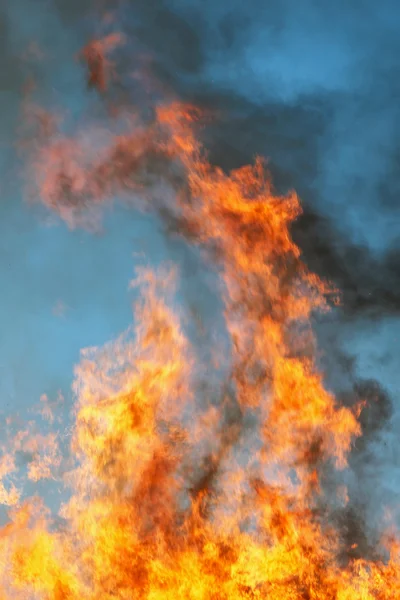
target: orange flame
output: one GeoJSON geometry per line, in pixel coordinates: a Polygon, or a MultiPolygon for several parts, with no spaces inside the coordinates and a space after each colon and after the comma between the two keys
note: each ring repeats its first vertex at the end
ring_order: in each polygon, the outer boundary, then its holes
{"type": "MultiPolygon", "coordinates": [[[[230,342],[230,373],[221,388],[202,395],[196,375],[196,348],[191,345],[171,300],[177,275],[173,271],[141,272],[138,279],[144,294],[135,311],[135,328],[104,348],[85,351],[76,373],[76,412],[71,451],[76,463],[66,476],[72,492],[56,523],[38,500],[32,500],[15,508],[0,535],[3,598],[41,598],[55,600],[176,599],[363,600],[400,598],[400,571],[398,541],[387,542],[387,559],[340,561],[343,542],[333,519],[334,500],[330,499],[320,475],[326,468],[344,469],[353,439],[361,434],[356,412],[337,405],[316,366],[316,344],[309,322],[314,311],[328,309],[328,297],[335,299],[336,291],[307,269],[290,235],[290,225],[302,210],[296,194],[276,196],[262,160],[227,174],[209,163],[193,132],[200,113],[196,108],[175,104],[159,108],[153,125],[117,139],[115,145],[83,169],[63,145],[56,146],[63,157],[39,183],[46,203],[68,218],[96,199],[99,204],[118,187],[131,189],[131,178],[147,170],[149,157],[161,160],[160,178],[175,171],[182,190],[171,212],[168,198],[160,213],[175,218],[181,234],[201,247],[220,277],[226,327],[230,342]],[[67,197],[59,181],[67,157],[71,177],[67,197]]],[[[60,460],[55,449],[32,467],[31,478],[47,475],[48,459],[60,460]]],[[[2,459],[0,473],[5,477],[15,469],[12,456],[2,459]]],[[[30,449],[36,452],[43,440],[37,440],[30,449]]],[[[347,496],[342,486],[337,495],[347,496]]]]}

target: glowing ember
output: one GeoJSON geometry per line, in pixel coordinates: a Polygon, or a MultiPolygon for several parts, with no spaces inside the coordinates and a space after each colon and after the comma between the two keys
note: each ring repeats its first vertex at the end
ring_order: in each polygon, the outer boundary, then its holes
{"type": "MultiPolygon", "coordinates": [[[[55,522],[37,499],[18,505],[18,489],[1,487],[2,502],[16,505],[1,535],[2,598],[91,599],[274,599],[380,600],[400,598],[400,569],[397,541],[386,542],[386,558],[372,562],[359,559],[342,561],[344,540],[334,518],[335,507],[347,497],[342,485],[335,490],[327,474],[345,468],[352,442],[361,432],[357,419],[360,406],[353,410],[337,406],[316,367],[316,346],[310,326],[312,311],[328,309],[329,299],[335,300],[335,290],[307,270],[290,235],[290,226],[301,210],[297,195],[276,196],[261,160],[227,174],[210,164],[195,136],[195,125],[202,113],[193,107],[176,104],[158,107],[153,121],[146,126],[129,119],[130,130],[117,137],[108,136],[100,153],[89,150],[86,139],[47,139],[35,158],[35,175],[43,202],[73,225],[117,192],[140,196],[140,208],[153,208],[182,236],[201,247],[220,277],[226,327],[230,342],[229,375],[207,395],[197,375],[197,348],[189,342],[172,299],[177,275],[172,271],[139,273],[144,298],[136,305],[134,329],[101,350],[85,351],[76,373],[76,415],[70,450],[75,463],[66,476],[72,495],[55,522]],[[157,185],[161,180],[165,188],[161,196],[157,185]]],[[[20,449],[34,455],[27,475],[34,480],[51,475],[61,464],[55,436],[28,438],[19,436],[20,449]]],[[[90,81],[101,89],[106,87],[98,54],[103,47],[89,46],[83,53],[91,68],[90,81]]],[[[3,479],[15,470],[15,453],[6,453],[0,464],[3,479]]]]}

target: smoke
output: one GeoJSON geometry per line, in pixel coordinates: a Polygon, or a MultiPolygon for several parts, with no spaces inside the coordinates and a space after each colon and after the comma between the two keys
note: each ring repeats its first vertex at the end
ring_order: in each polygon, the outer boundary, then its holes
{"type": "Polygon", "coordinates": [[[294,187],[302,199],[304,214],[295,225],[294,234],[311,268],[335,281],[342,290],[344,311],[377,315],[397,313],[399,304],[400,286],[398,256],[398,155],[398,81],[395,57],[400,52],[397,27],[400,16],[396,3],[388,1],[382,9],[372,2],[342,2],[317,6],[311,2],[299,4],[291,1],[276,4],[253,1],[248,3],[194,2],[141,2],[123,5],[123,29],[151,54],[153,73],[180,97],[218,111],[218,117],[205,143],[214,161],[225,168],[234,168],[250,160],[257,154],[267,156],[276,187],[283,191],[294,187]]]}
{"type": "MultiPolygon", "coordinates": [[[[399,108],[396,57],[400,51],[397,30],[400,13],[395,3],[389,1],[382,10],[373,2],[325,4],[285,2],[279,4],[252,2],[245,4],[201,3],[172,3],[187,28],[191,26],[191,43],[185,43],[185,57],[192,56],[191,67],[177,64],[171,51],[171,73],[181,66],[176,85],[191,95],[208,99],[209,104],[220,107],[228,125],[216,141],[215,153],[228,167],[259,152],[268,156],[276,185],[296,188],[302,198],[306,213],[297,226],[299,240],[307,259],[338,282],[345,294],[345,306],[391,312],[397,310],[399,294],[397,173],[399,108]]],[[[176,16],[176,33],[179,40],[179,21],[176,16]]]]}

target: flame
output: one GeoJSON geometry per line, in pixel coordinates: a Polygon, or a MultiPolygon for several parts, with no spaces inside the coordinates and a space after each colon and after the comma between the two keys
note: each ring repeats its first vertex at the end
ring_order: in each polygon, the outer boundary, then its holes
{"type": "MultiPolygon", "coordinates": [[[[0,489],[3,502],[15,505],[0,535],[2,597],[59,600],[171,599],[368,600],[400,598],[399,542],[387,537],[385,558],[340,560],[344,542],[334,520],[335,492],[323,474],[345,468],[353,441],[361,434],[357,410],[339,406],[318,372],[316,342],[311,329],[311,316],[337,300],[337,291],[308,270],[290,234],[290,225],[302,211],[297,194],[276,195],[262,160],[228,173],[211,165],[194,132],[202,115],[198,108],[175,103],[157,108],[153,123],[119,136],[99,155],[87,155],[80,140],[73,143],[58,139],[39,154],[38,183],[43,201],[73,225],[75,216],[94,203],[100,204],[117,190],[131,190],[144,173],[142,190],[147,187],[150,157],[160,168],[159,176],[172,185],[174,205],[167,193],[164,205],[152,204],[153,196],[147,197],[147,203],[172,223],[180,234],[203,250],[205,259],[219,276],[226,330],[229,340],[228,373],[225,379],[204,392],[197,346],[190,340],[173,297],[179,279],[175,270],[141,271],[135,284],[141,286],[142,296],[135,308],[134,326],[105,348],[84,350],[75,381],[76,406],[70,453],[75,462],[65,475],[71,493],[56,520],[37,498],[20,503],[16,489],[0,489]]],[[[61,457],[55,446],[56,437],[28,439],[20,435],[18,444],[36,456],[28,472],[33,479],[50,476],[50,462],[60,469],[61,457]]],[[[4,455],[0,465],[2,478],[15,471],[15,455],[4,455]]],[[[346,500],[346,489],[339,485],[336,498],[346,500]]],[[[54,418],[47,408],[43,414],[53,424],[54,418]]]]}
{"type": "Polygon", "coordinates": [[[124,39],[120,34],[115,33],[108,35],[101,39],[95,39],[88,43],[82,50],[79,57],[87,66],[87,84],[89,88],[95,88],[100,92],[105,92],[108,86],[109,73],[114,65],[105,57],[117,47],[123,43],[124,39]]]}

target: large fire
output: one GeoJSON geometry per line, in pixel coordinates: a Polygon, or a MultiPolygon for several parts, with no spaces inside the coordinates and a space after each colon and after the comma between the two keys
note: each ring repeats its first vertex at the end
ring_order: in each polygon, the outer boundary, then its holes
{"type": "MultiPolygon", "coordinates": [[[[358,419],[362,406],[341,407],[327,388],[317,367],[316,343],[310,325],[314,311],[328,310],[338,293],[307,269],[290,234],[290,226],[301,210],[297,195],[276,196],[262,160],[227,174],[210,163],[196,136],[196,125],[203,115],[194,107],[173,103],[158,106],[147,124],[128,117],[123,135],[101,134],[102,150],[90,148],[86,136],[73,140],[47,132],[35,152],[34,172],[42,201],[71,224],[84,223],[107,198],[120,194],[137,200],[139,207],[155,211],[176,233],[203,250],[205,262],[219,276],[229,353],[210,348],[205,376],[196,342],[191,341],[173,297],[178,275],[174,268],[141,271],[135,284],[141,286],[142,298],[135,307],[134,327],[101,350],[86,350],[76,371],[74,427],[63,477],[71,497],[55,518],[38,498],[21,501],[16,486],[2,484],[2,502],[11,506],[8,523],[1,529],[1,597],[65,600],[164,599],[377,600],[400,598],[400,568],[398,543],[393,535],[383,536],[380,556],[373,560],[350,554],[356,543],[344,537],[335,517],[338,506],[346,504],[346,491],[337,473],[345,468],[353,441],[362,434],[358,419]]],[[[36,457],[27,476],[33,481],[55,476],[63,460],[56,446],[56,436],[24,433],[14,437],[14,450],[3,454],[0,471],[4,482],[15,470],[15,453],[22,451],[36,457]]],[[[97,64],[91,63],[90,82],[105,91],[105,75],[93,72],[100,64],[102,45],[96,45],[97,64]]],[[[52,414],[47,403],[43,411],[51,422],[52,414]]]]}

